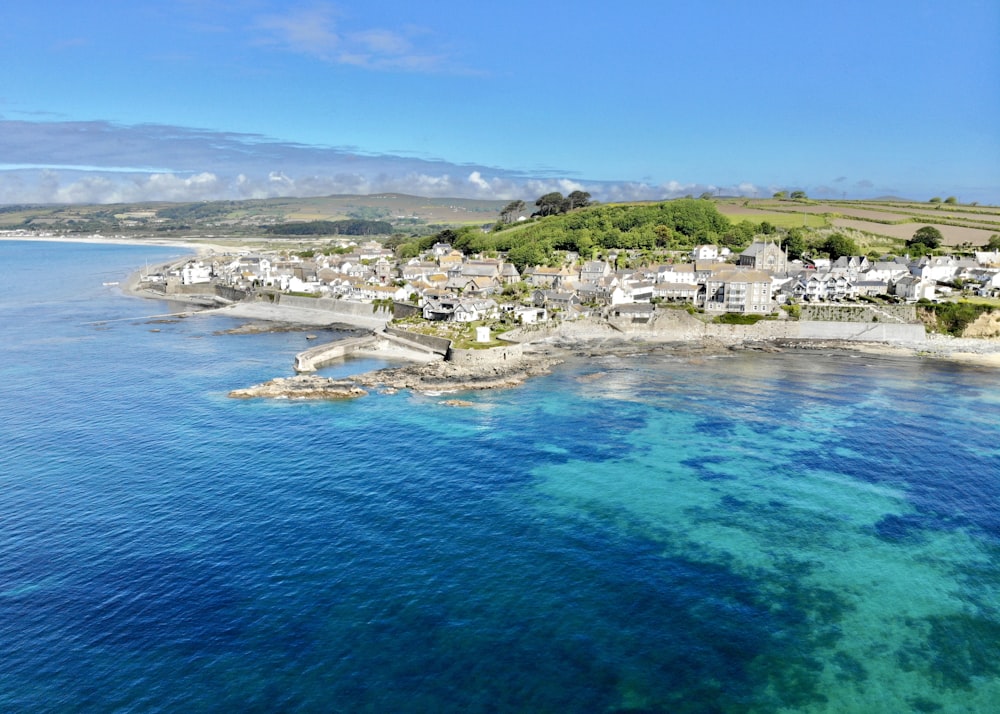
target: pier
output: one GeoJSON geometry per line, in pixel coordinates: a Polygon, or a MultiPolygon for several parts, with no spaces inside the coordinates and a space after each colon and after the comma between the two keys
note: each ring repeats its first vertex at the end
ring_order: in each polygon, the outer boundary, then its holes
{"type": "Polygon", "coordinates": [[[373,334],[359,337],[343,339],[317,346],[297,354],[295,360],[294,368],[297,373],[306,373],[313,372],[322,367],[353,352],[375,345],[379,339],[373,334]]]}

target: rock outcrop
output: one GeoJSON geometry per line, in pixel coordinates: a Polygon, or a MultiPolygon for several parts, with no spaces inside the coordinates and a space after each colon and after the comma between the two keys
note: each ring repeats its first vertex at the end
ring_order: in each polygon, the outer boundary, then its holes
{"type": "Polygon", "coordinates": [[[355,398],[366,395],[368,392],[350,380],[338,380],[311,375],[298,375],[293,377],[279,378],[247,388],[234,390],[229,393],[230,398],[248,399],[252,398],[333,400],[355,398]]]}
{"type": "Polygon", "coordinates": [[[396,389],[411,389],[423,391],[457,391],[502,388],[520,385],[531,377],[548,373],[555,364],[562,363],[562,359],[539,355],[526,355],[515,362],[507,364],[473,365],[460,365],[450,362],[437,362],[407,366],[401,368],[380,370],[359,375],[355,378],[358,383],[371,387],[378,386],[396,389]]]}

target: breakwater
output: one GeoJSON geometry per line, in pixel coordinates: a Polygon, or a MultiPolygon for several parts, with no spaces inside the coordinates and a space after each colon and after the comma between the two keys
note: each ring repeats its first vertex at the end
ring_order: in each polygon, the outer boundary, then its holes
{"type": "Polygon", "coordinates": [[[367,335],[359,337],[343,339],[311,348],[296,355],[294,367],[295,371],[299,373],[313,372],[322,367],[353,352],[369,347],[375,344],[378,338],[374,335],[367,335]]]}

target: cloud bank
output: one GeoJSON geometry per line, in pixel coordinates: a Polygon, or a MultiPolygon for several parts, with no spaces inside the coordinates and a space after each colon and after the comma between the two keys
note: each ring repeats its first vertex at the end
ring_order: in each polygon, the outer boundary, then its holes
{"type": "MultiPolygon", "coordinates": [[[[121,125],[108,122],[49,122],[0,119],[0,204],[51,203],[128,203],[150,201],[180,202],[396,192],[431,197],[459,197],[503,200],[532,199],[549,192],[587,191],[602,202],[658,200],[708,192],[714,195],[766,197],[785,186],[763,186],[747,182],[729,185],[674,181],[657,184],[648,182],[591,180],[561,176],[554,172],[529,172],[389,154],[364,153],[352,147],[313,146],[279,141],[264,136],[160,125],[121,125]]],[[[810,194],[840,196],[843,188],[817,186],[810,194]]],[[[869,181],[858,181],[857,186],[877,190],[869,181]]]]}

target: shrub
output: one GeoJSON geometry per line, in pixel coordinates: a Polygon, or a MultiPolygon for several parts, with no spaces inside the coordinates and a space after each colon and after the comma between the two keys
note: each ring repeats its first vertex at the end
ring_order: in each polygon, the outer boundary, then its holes
{"type": "Polygon", "coordinates": [[[713,322],[719,324],[742,325],[751,325],[755,324],[760,320],[764,318],[764,316],[756,314],[730,313],[725,313],[714,318],[713,322]]]}

